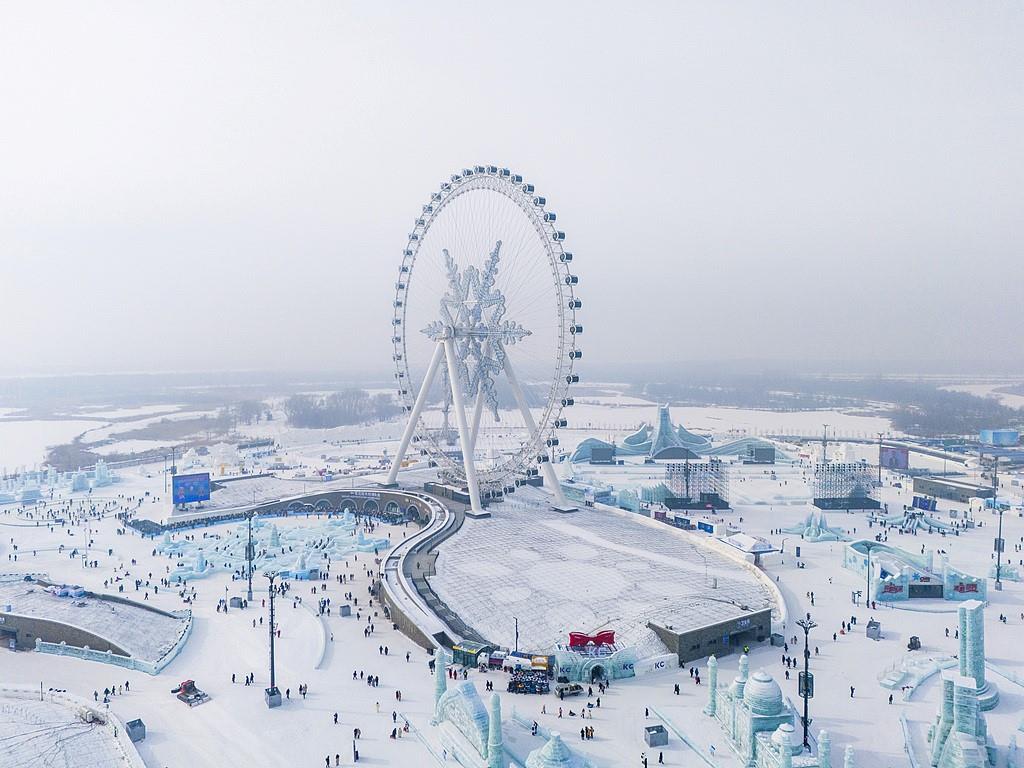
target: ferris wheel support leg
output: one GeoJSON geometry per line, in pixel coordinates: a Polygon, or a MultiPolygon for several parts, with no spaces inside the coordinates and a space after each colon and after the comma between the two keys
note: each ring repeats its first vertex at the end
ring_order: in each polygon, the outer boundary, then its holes
{"type": "MultiPolygon", "coordinates": [[[[471,440],[471,444],[475,452],[475,450],[484,403],[484,391],[482,387],[478,385],[474,409],[473,418],[470,430],[471,440]]],[[[486,358],[490,353],[491,347],[490,340],[484,343],[483,354],[486,358]]]]}
{"type": "Polygon", "coordinates": [[[471,444],[474,450],[477,443],[477,440],[484,402],[484,394],[482,389],[477,392],[472,421],[470,428],[470,434],[471,444]]]}
{"type": "MultiPolygon", "coordinates": [[[[537,429],[536,425],[508,356],[504,357],[504,371],[525,423],[531,434],[536,433],[537,429]]],[[[569,503],[565,497],[552,465],[550,461],[542,462],[542,468],[545,478],[545,482],[551,490],[557,504],[563,507],[568,507],[569,503]]]]}
{"type": "Polygon", "coordinates": [[[418,423],[421,413],[426,402],[429,390],[438,368],[444,351],[442,344],[438,342],[428,367],[412,410],[397,452],[393,460],[387,479],[387,484],[392,485],[396,483],[398,472],[418,423]]]}
{"type": "Polygon", "coordinates": [[[456,414],[456,419],[463,456],[463,460],[471,504],[471,510],[475,513],[483,513],[476,473],[473,447],[467,423],[460,377],[458,373],[454,342],[450,337],[443,341],[451,387],[453,404],[456,414]]]}

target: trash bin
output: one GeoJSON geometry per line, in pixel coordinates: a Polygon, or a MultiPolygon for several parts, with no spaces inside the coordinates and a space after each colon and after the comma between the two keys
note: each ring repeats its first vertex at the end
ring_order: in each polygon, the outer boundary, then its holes
{"type": "Polygon", "coordinates": [[[135,719],[125,723],[126,732],[130,740],[134,743],[140,742],[144,740],[146,736],[146,727],[144,723],[141,719],[135,719]]]}
{"type": "Polygon", "coordinates": [[[866,630],[866,636],[870,639],[876,640],[876,641],[881,639],[881,625],[879,621],[875,620],[870,620],[867,625],[866,630]]]}
{"type": "Polygon", "coordinates": [[[339,609],[339,616],[343,617],[347,617],[351,615],[351,606],[348,604],[342,604],[339,609]]]}
{"type": "Polygon", "coordinates": [[[268,708],[273,708],[281,706],[282,702],[282,698],[280,690],[276,687],[265,689],[265,700],[268,708]]]}
{"type": "Polygon", "coordinates": [[[644,739],[647,746],[653,748],[666,746],[668,743],[668,733],[666,728],[662,725],[653,725],[651,726],[646,726],[644,730],[644,739]]]}

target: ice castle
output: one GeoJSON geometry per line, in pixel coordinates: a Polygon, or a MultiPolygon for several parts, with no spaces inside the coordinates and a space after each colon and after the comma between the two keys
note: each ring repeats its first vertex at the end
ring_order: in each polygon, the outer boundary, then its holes
{"type": "Polygon", "coordinates": [[[730,746],[747,768],[792,768],[795,764],[803,768],[831,768],[831,743],[829,733],[823,730],[819,735],[817,756],[803,755],[802,739],[798,736],[795,727],[795,714],[784,702],[781,688],[771,675],[761,669],[750,675],[748,657],[744,654],[739,659],[739,673],[727,688],[718,688],[718,664],[715,655],[708,658],[708,681],[709,701],[703,712],[718,721],[730,746]]]}

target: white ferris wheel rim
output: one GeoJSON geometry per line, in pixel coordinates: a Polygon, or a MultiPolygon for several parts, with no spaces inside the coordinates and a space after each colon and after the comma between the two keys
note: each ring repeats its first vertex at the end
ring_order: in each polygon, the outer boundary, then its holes
{"type": "MultiPolygon", "coordinates": [[[[574,373],[576,360],[580,357],[576,337],[583,327],[577,324],[577,311],[581,305],[574,291],[579,279],[571,271],[572,254],[563,249],[565,234],[555,227],[556,215],[546,209],[546,199],[535,191],[533,186],[508,170],[490,166],[475,166],[449,178],[422,208],[404,250],[397,283],[392,324],[395,370],[399,399],[406,413],[412,412],[419,383],[409,365],[408,334],[419,336],[419,330],[406,327],[407,311],[421,245],[440,214],[469,193],[486,190],[499,193],[516,205],[533,229],[546,257],[551,291],[558,309],[550,380],[540,416],[520,447],[492,466],[476,466],[476,473],[482,486],[489,490],[506,487],[513,481],[535,473],[534,464],[549,460],[549,449],[558,442],[554,435],[557,428],[566,424],[561,417],[564,408],[572,402],[569,393],[578,376],[574,373]]],[[[441,446],[437,435],[418,423],[415,430],[416,445],[434,464],[459,480],[465,480],[465,466],[441,446]]]]}

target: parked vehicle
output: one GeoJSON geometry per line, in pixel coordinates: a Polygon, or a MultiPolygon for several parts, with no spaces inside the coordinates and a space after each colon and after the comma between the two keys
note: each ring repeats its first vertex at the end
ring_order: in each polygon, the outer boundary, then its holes
{"type": "Polygon", "coordinates": [[[572,696],[583,694],[583,686],[578,683],[560,683],[555,686],[555,691],[560,699],[572,696]]]}

